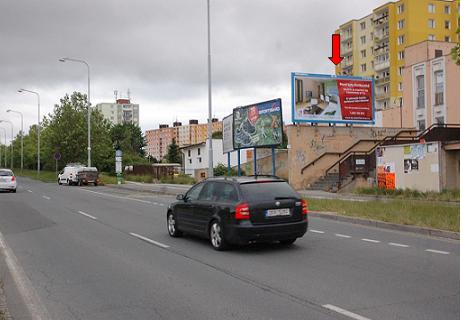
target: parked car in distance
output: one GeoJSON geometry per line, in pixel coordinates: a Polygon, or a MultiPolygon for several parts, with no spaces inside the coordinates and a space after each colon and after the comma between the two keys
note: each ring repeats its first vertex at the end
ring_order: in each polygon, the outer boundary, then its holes
{"type": "Polygon", "coordinates": [[[99,182],[99,175],[98,171],[96,167],[83,167],[77,169],[77,185],[81,186],[84,185],[93,184],[97,186],[99,182]]]}
{"type": "Polygon", "coordinates": [[[6,190],[11,192],[16,193],[17,185],[17,183],[16,178],[12,170],[8,169],[1,169],[0,167],[0,190],[6,190]]]}
{"type": "Polygon", "coordinates": [[[83,167],[83,165],[75,164],[70,165],[68,164],[58,175],[58,183],[59,185],[64,184],[73,185],[77,185],[78,182],[77,177],[77,173],[78,169],[83,167]]]}
{"type": "Polygon", "coordinates": [[[167,227],[169,235],[173,237],[181,236],[185,232],[208,238],[213,248],[217,250],[224,250],[232,244],[246,244],[254,242],[273,241],[279,241],[283,244],[291,244],[306,233],[308,225],[307,211],[307,202],[285,181],[273,176],[252,176],[248,177],[221,177],[208,179],[197,184],[190,188],[186,195],[177,195],[177,202],[172,203],[167,210],[167,227]]]}

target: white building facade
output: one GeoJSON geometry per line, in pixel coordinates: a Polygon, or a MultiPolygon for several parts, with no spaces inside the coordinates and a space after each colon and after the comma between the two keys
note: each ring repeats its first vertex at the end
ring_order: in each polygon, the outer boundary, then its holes
{"type": "Polygon", "coordinates": [[[139,126],[139,104],[132,104],[129,99],[117,99],[115,103],[100,103],[96,105],[97,110],[101,112],[105,118],[115,125],[120,124],[133,124],[139,126]]]}

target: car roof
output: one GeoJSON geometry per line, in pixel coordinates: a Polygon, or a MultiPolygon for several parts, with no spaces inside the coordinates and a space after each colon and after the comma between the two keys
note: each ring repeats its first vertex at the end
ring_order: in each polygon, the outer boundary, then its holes
{"type": "Polygon", "coordinates": [[[265,182],[285,182],[284,180],[276,176],[270,175],[257,175],[255,176],[235,176],[225,177],[227,176],[219,177],[215,177],[206,179],[205,181],[228,181],[237,183],[242,184],[252,183],[265,182]]]}
{"type": "Polygon", "coordinates": [[[12,173],[14,172],[10,169],[6,168],[0,168],[0,171],[7,171],[12,173]]]}

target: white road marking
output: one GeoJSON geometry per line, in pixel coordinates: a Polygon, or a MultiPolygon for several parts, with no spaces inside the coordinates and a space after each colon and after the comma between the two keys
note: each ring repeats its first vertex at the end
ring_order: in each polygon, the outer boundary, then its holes
{"type": "Polygon", "coordinates": [[[323,234],[326,232],[317,230],[309,229],[309,233],[310,232],[322,234],[323,234]]]}
{"type": "Polygon", "coordinates": [[[81,188],[80,190],[88,192],[105,196],[121,199],[126,199],[135,201],[147,204],[152,204],[152,202],[138,199],[127,197],[117,196],[104,193],[97,192],[88,190],[89,189],[81,188]]]}
{"type": "Polygon", "coordinates": [[[333,305],[329,304],[324,304],[323,307],[341,314],[356,320],[368,320],[368,318],[362,316],[349,311],[333,305]]]}
{"type": "Polygon", "coordinates": [[[85,216],[90,218],[94,220],[97,220],[97,218],[93,216],[82,211],[78,211],[78,213],[85,216]]]}
{"type": "Polygon", "coordinates": [[[373,243],[380,243],[380,241],[378,240],[368,239],[364,238],[360,240],[373,243]]]}
{"type": "Polygon", "coordinates": [[[32,193],[32,190],[27,190],[27,192],[32,193]]]}
{"type": "Polygon", "coordinates": [[[389,242],[391,243],[387,243],[392,246],[401,247],[408,248],[409,246],[409,245],[397,243],[395,243],[389,242]]]}
{"type": "Polygon", "coordinates": [[[335,234],[335,236],[343,238],[351,238],[351,236],[342,234],[335,234]]]}
{"type": "Polygon", "coordinates": [[[129,234],[137,238],[147,242],[163,248],[169,248],[169,246],[164,244],[150,239],[141,235],[135,233],[131,233],[129,234]]]}
{"type": "Polygon", "coordinates": [[[158,203],[159,206],[166,206],[162,203],[158,203]]]}
{"type": "Polygon", "coordinates": [[[48,200],[52,199],[50,197],[44,195],[41,197],[48,200]]]}
{"type": "Polygon", "coordinates": [[[430,249],[426,249],[425,251],[439,254],[450,254],[450,252],[443,251],[430,249]]]}

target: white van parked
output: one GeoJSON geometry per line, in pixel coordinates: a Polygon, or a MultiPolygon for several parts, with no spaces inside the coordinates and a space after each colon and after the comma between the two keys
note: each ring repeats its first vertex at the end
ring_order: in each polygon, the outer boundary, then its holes
{"type": "Polygon", "coordinates": [[[69,164],[59,173],[58,178],[58,184],[60,185],[64,184],[73,185],[77,185],[78,181],[78,176],[77,178],[78,170],[83,167],[83,165],[77,164],[69,164]]]}

